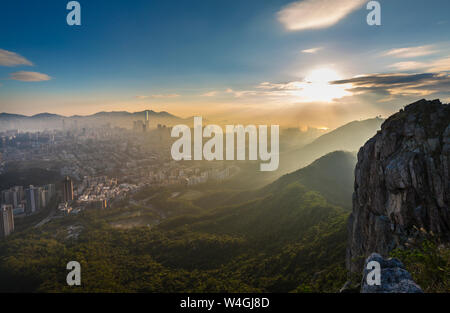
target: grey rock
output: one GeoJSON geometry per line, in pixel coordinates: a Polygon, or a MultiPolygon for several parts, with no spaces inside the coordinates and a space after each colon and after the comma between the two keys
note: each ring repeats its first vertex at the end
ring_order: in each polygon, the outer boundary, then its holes
{"type": "Polygon", "coordinates": [[[404,245],[408,239],[414,236],[418,229],[422,228],[439,236],[450,242],[450,104],[442,104],[439,100],[429,101],[421,100],[407,106],[402,110],[388,118],[381,126],[381,130],[361,147],[358,153],[358,160],[355,170],[355,179],[352,212],[348,221],[348,242],[346,258],[346,266],[352,273],[361,273],[365,259],[374,251],[386,258],[391,250],[404,245]]]}
{"type": "Polygon", "coordinates": [[[361,293],[423,293],[422,289],[414,282],[409,272],[405,270],[401,261],[395,258],[385,259],[380,255],[376,253],[372,253],[366,260],[364,266],[363,277],[361,285],[361,293]],[[380,265],[380,275],[381,281],[380,285],[369,285],[367,282],[367,276],[371,271],[371,269],[367,269],[367,264],[372,261],[377,261],[380,265]]]}

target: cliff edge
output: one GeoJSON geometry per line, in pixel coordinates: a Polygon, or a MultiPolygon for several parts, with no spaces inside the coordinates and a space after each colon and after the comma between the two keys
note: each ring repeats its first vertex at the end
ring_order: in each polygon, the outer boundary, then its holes
{"type": "Polygon", "coordinates": [[[349,236],[346,259],[346,265],[350,272],[361,273],[365,259],[374,252],[386,257],[392,249],[403,246],[408,240],[412,240],[419,236],[421,228],[449,240],[450,230],[450,104],[443,104],[438,100],[431,101],[421,100],[407,106],[402,110],[388,118],[382,125],[380,131],[359,150],[357,164],[355,170],[355,181],[353,199],[353,209],[348,222],[348,232],[349,236]]]}

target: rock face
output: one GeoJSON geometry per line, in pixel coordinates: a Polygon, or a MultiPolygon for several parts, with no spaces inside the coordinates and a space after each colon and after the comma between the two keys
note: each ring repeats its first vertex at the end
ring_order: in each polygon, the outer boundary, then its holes
{"type": "Polygon", "coordinates": [[[347,249],[346,264],[350,272],[361,273],[365,258],[373,252],[386,256],[393,249],[418,236],[421,229],[449,239],[450,227],[450,105],[442,103],[438,100],[431,101],[421,100],[407,106],[402,110],[389,118],[381,125],[381,130],[362,147],[358,154],[358,162],[355,169],[355,182],[353,198],[353,211],[349,218],[348,227],[349,240],[347,249]]]}
{"type": "Polygon", "coordinates": [[[385,259],[376,253],[373,253],[367,258],[364,266],[363,279],[361,285],[361,293],[423,293],[422,289],[413,281],[409,272],[405,270],[403,265],[397,258],[385,259]],[[369,285],[367,282],[367,277],[371,270],[372,269],[367,269],[367,264],[373,261],[380,263],[380,285],[369,285]]]}

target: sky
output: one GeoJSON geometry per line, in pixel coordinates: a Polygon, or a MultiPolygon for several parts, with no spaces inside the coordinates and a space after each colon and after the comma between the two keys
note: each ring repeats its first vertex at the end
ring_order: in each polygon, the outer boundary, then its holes
{"type": "Polygon", "coordinates": [[[408,103],[424,98],[450,101],[450,2],[446,0],[381,0],[381,26],[368,26],[366,18],[369,13],[366,0],[304,0],[300,1],[276,0],[173,0],[155,1],[81,0],[81,25],[68,26],[66,21],[68,1],[58,0],[37,1],[15,0],[0,0],[0,112],[30,115],[45,112],[67,115],[85,115],[103,111],[140,111],[146,109],[165,111],[184,117],[199,115],[225,122],[240,122],[244,120],[294,126],[335,127],[351,120],[389,115],[408,103]]]}

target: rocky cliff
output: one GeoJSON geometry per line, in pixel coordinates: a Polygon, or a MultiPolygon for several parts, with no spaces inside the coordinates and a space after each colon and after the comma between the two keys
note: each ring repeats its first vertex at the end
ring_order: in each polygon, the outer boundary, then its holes
{"type": "Polygon", "coordinates": [[[353,198],[353,210],[348,223],[349,239],[346,260],[347,268],[352,272],[361,272],[365,258],[374,252],[386,257],[392,249],[403,245],[420,234],[420,228],[448,239],[450,232],[450,106],[437,100],[431,101],[421,100],[407,106],[402,110],[388,118],[382,125],[380,131],[359,150],[357,164],[355,170],[355,182],[353,198]]]}

